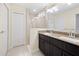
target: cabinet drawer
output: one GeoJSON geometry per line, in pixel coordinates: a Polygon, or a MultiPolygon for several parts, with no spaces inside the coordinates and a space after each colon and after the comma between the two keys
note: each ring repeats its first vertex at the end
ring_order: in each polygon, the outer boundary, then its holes
{"type": "Polygon", "coordinates": [[[65,47],[66,51],[67,51],[73,55],[79,56],[79,46],[74,45],[69,43],[65,43],[65,47]]]}
{"type": "Polygon", "coordinates": [[[64,42],[58,39],[54,38],[52,38],[51,40],[50,38],[50,43],[53,44],[58,47],[62,49],[64,49],[65,48],[64,43],[64,42]]]}
{"type": "Polygon", "coordinates": [[[52,39],[51,37],[41,34],[39,34],[39,39],[42,39],[46,41],[47,42],[51,41],[49,40],[52,39]]]}
{"type": "Polygon", "coordinates": [[[72,56],[72,55],[64,51],[63,52],[63,56],[72,56]]]}
{"type": "Polygon", "coordinates": [[[40,39],[42,40],[39,40],[39,48],[45,55],[45,45],[44,40],[40,39]]]}

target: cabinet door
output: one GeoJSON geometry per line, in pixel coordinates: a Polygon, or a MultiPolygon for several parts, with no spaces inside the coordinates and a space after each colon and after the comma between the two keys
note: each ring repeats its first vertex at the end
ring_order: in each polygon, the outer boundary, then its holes
{"type": "Polygon", "coordinates": [[[56,47],[55,46],[50,44],[49,47],[49,55],[52,56],[56,56],[60,53],[57,54],[56,50],[57,51],[58,51],[56,47]]]}
{"type": "Polygon", "coordinates": [[[53,56],[54,54],[54,49],[53,45],[52,45],[47,42],[46,44],[45,42],[45,47],[47,57],[48,56],[53,56]]]}
{"type": "Polygon", "coordinates": [[[50,52],[49,55],[60,56],[62,55],[62,50],[60,49],[61,48],[64,46],[61,44],[61,41],[59,41],[58,39],[55,38],[49,39],[50,43],[49,43],[50,45],[49,45],[49,51],[50,52]],[[61,47],[59,48],[59,47],[61,47]]]}
{"type": "Polygon", "coordinates": [[[48,42],[44,42],[45,46],[44,45],[45,49],[44,52],[45,50],[45,55],[48,56],[49,56],[49,43],[48,42]]]}
{"type": "Polygon", "coordinates": [[[59,48],[55,46],[53,46],[54,56],[61,56],[62,54],[62,50],[59,48]]]}
{"type": "Polygon", "coordinates": [[[40,39],[39,42],[39,48],[45,55],[45,44],[43,39],[40,39]]]}
{"type": "Polygon", "coordinates": [[[72,44],[66,42],[65,45],[65,47],[66,51],[75,56],[79,56],[79,46],[72,44]]]}
{"type": "Polygon", "coordinates": [[[46,50],[45,54],[49,56],[61,56],[62,54],[62,50],[55,46],[51,44],[47,43],[45,43],[45,50],[46,50]]]}

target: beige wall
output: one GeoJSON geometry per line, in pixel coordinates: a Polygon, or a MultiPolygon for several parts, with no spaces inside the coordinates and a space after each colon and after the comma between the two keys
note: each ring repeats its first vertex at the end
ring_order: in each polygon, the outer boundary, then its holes
{"type": "MultiPolygon", "coordinates": [[[[16,12],[17,13],[23,13],[25,16],[25,20],[26,18],[26,8],[22,7],[18,5],[12,4],[7,4],[9,11],[9,38],[8,42],[9,40],[8,45],[8,49],[12,48],[13,47],[12,40],[12,13],[16,12]]],[[[27,45],[27,37],[25,37],[25,41],[27,45]]],[[[27,36],[27,35],[26,34],[26,36],[27,36]]]]}

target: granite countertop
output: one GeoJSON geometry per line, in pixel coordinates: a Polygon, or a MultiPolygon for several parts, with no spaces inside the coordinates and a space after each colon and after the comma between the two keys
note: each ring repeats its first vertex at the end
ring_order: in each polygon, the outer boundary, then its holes
{"type": "Polygon", "coordinates": [[[40,31],[39,33],[44,35],[56,38],[59,40],[61,40],[75,45],[79,46],[79,37],[74,38],[70,38],[68,35],[56,33],[44,32],[40,31]]]}

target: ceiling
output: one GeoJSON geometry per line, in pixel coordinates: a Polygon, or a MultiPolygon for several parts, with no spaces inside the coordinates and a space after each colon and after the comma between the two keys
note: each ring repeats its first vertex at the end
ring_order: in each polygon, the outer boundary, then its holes
{"type": "MultiPolygon", "coordinates": [[[[69,5],[66,3],[13,3],[21,6],[22,6],[29,9],[31,12],[36,14],[40,12],[38,11],[40,11],[47,7],[53,6],[53,5],[58,7],[59,11],[58,9],[58,12],[62,12],[63,11],[68,10],[74,7],[79,6],[79,4],[78,3],[74,3],[70,5],[69,5]]],[[[55,13],[56,13],[56,12],[55,11],[55,13]]]]}
{"type": "Polygon", "coordinates": [[[32,11],[37,12],[44,8],[44,7],[48,5],[48,3],[14,3],[21,6],[22,6],[31,10],[32,11]]]}
{"type": "Polygon", "coordinates": [[[57,3],[56,5],[51,8],[49,8],[51,9],[49,10],[54,12],[49,12],[53,14],[59,13],[70,10],[74,9],[74,8],[79,6],[79,3],[68,3],[70,4],[66,3],[57,3]],[[52,10],[53,7],[57,7],[58,11],[53,11],[54,10],[53,8],[52,10]]]}

